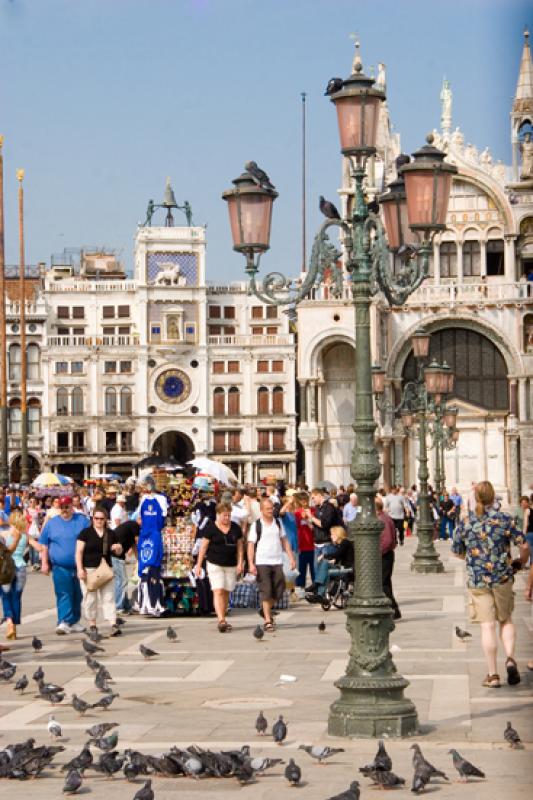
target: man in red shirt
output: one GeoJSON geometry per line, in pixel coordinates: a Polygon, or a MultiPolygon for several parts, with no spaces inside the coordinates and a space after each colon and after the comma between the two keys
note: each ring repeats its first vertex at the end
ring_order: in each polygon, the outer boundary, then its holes
{"type": "Polygon", "coordinates": [[[384,528],[380,537],[380,548],[382,556],[382,586],[384,594],[390,599],[394,613],[392,619],[397,620],[401,618],[401,613],[393,593],[392,582],[392,575],[394,566],[395,556],[394,551],[397,545],[396,527],[393,520],[383,509],[383,501],[376,497],[375,505],[378,518],[384,523],[384,528]]]}

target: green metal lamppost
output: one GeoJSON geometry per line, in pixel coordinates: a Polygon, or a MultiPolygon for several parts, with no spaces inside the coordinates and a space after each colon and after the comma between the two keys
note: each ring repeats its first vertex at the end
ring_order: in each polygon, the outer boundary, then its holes
{"type": "Polygon", "coordinates": [[[443,441],[456,442],[459,434],[456,428],[457,408],[446,406],[446,396],[453,391],[454,376],[446,363],[440,364],[433,360],[428,366],[423,366],[429,354],[430,334],[419,328],[411,338],[411,342],[418,369],[418,374],[416,379],[405,384],[399,404],[395,407],[384,402],[383,397],[386,383],[385,372],[378,366],[373,367],[373,388],[378,408],[395,414],[399,411],[405,431],[416,433],[413,423],[418,422],[419,460],[418,480],[419,484],[417,530],[418,543],[411,565],[412,570],[421,573],[439,573],[445,570],[433,540],[433,525],[428,486],[429,473],[428,466],[428,435],[430,439],[430,448],[434,446],[437,454],[437,448],[443,441]]]}
{"type": "MultiPolygon", "coordinates": [[[[222,195],[227,202],[235,250],[245,255],[250,292],[266,303],[289,306],[289,314],[295,315],[295,306],[322,282],[326,268],[333,281],[334,295],[340,296],[344,279],[342,269],[337,263],[341,254],[329,241],[326,232],[332,226],[339,226],[355,311],[355,442],[351,469],[362,510],[350,527],[349,534],[354,544],[356,585],[346,610],[351,643],[346,674],[335,683],[341,693],[330,709],[328,728],[330,734],[341,736],[365,736],[404,735],[416,732],[418,725],[416,707],[403,694],[409,682],[397,673],[389,648],[389,634],[394,628],[391,605],[382,590],[379,538],[383,526],[375,511],[375,484],[381,472],[375,438],[371,367],[370,310],[373,295],[381,291],[392,304],[402,304],[427,276],[433,235],[444,230],[452,175],[456,168],[444,162],[444,153],[433,147],[431,141],[414,154],[414,160],[400,167],[405,183],[404,199],[388,203],[406,202],[408,225],[419,233],[420,243],[409,248],[399,274],[393,275],[390,268],[391,256],[380,219],[369,208],[365,200],[363,188],[367,158],[375,154],[379,109],[386,95],[374,87],[374,80],[363,74],[357,43],[352,73],[330,98],[337,110],[342,155],[350,159],[354,191],[352,214],[346,219],[328,219],[321,225],[313,245],[308,272],[301,283],[277,273],[267,274],[260,286],[256,281],[260,256],[268,249],[273,202],[278,195],[267,177],[260,173],[253,162],[248,163],[246,172],[233,182],[235,187],[222,195]]],[[[390,247],[398,247],[392,230],[387,227],[390,247]]]]}

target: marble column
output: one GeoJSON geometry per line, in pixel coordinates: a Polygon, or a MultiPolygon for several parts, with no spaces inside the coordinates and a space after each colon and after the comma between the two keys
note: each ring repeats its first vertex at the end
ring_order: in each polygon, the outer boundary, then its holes
{"type": "Polygon", "coordinates": [[[383,453],[382,472],[382,477],[381,484],[385,486],[389,487],[391,483],[391,445],[392,441],[391,438],[382,438],[383,453]]]}
{"type": "Polygon", "coordinates": [[[510,501],[511,507],[518,507],[521,491],[520,467],[519,460],[519,435],[517,430],[512,430],[507,433],[509,465],[509,476],[508,483],[510,490],[510,501]]]}
{"type": "Polygon", "coordinates": [[[395,433],[393,437],[394,445],[394,452],[395,456],[394,461],[394,483],[397,485],[404,485],[404,443],[405,433],[395,433]]]}
{"type": "Polygon", "coordinates": [[[299,385],[300,411],[300,423],[308,423],[308,414],[307,391],[307,383],[302,381],[299,385]]]}

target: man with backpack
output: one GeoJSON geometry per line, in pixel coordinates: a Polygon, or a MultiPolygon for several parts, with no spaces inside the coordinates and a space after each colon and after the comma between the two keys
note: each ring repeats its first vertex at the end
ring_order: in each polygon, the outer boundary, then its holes
{"type": "Polygon", "coordinates": [[[291,570],[296,569],[296,562],[281,521],[274,517],[274,505],[269,498],[264,498],[261,502],[261,515],[250,527],[248,535],[248,547],[247,551],[250,574],[257,575],[257,580],[264,619],[264,629],[268,632],[274,631],[275,627],[272,615],[272,610],[277,601],[282,598],[285,587],[285,581],[282,556],[283,550],[287,555],[291,570]]]}

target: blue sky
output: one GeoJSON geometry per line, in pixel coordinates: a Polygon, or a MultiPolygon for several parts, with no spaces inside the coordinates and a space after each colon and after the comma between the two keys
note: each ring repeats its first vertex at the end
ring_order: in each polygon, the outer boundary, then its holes
{"type": "Polygon", "coordinates": [[[280,193],[274,209],[271,251],[263,258],[263,266],[296,274],[301,264],[300,149],[301,91],[308,94],[308,229],[310,236],[319,223],[318,194],[335,199],[340,177],[340,159],[334,108],[322,94],[331,75],[348,76],[352,57],[351,31],[359,32],[365,67],[383,61],[387,67],[387,91],[391,116],[405,151],[416,149],[440,119],[439,93],[444,75],[452,82],[454,125],[461,125],[466,141],[491,148],[494,158],[510,163],[510,108],[516,84],[525,23],[533,28],[532,4],[521,0],[450,0],[442,4],[424,0],[111,0],[0,0],[0,131],[5,137],[6,264],[17,262],[16,167],[26,168],[26,261],[50,260],[49,254],[85,244],[115,247],[130,269],[136,223],[143,218],[148,198],[162,199],[166,175],[170,175],[178,202],[191,201],[195,223],[207,223],[209,280],[236,280],[243,275],[242,257],[232,251],[226,207],[220,196],[250,158],[267,170],[280,193]]]}

